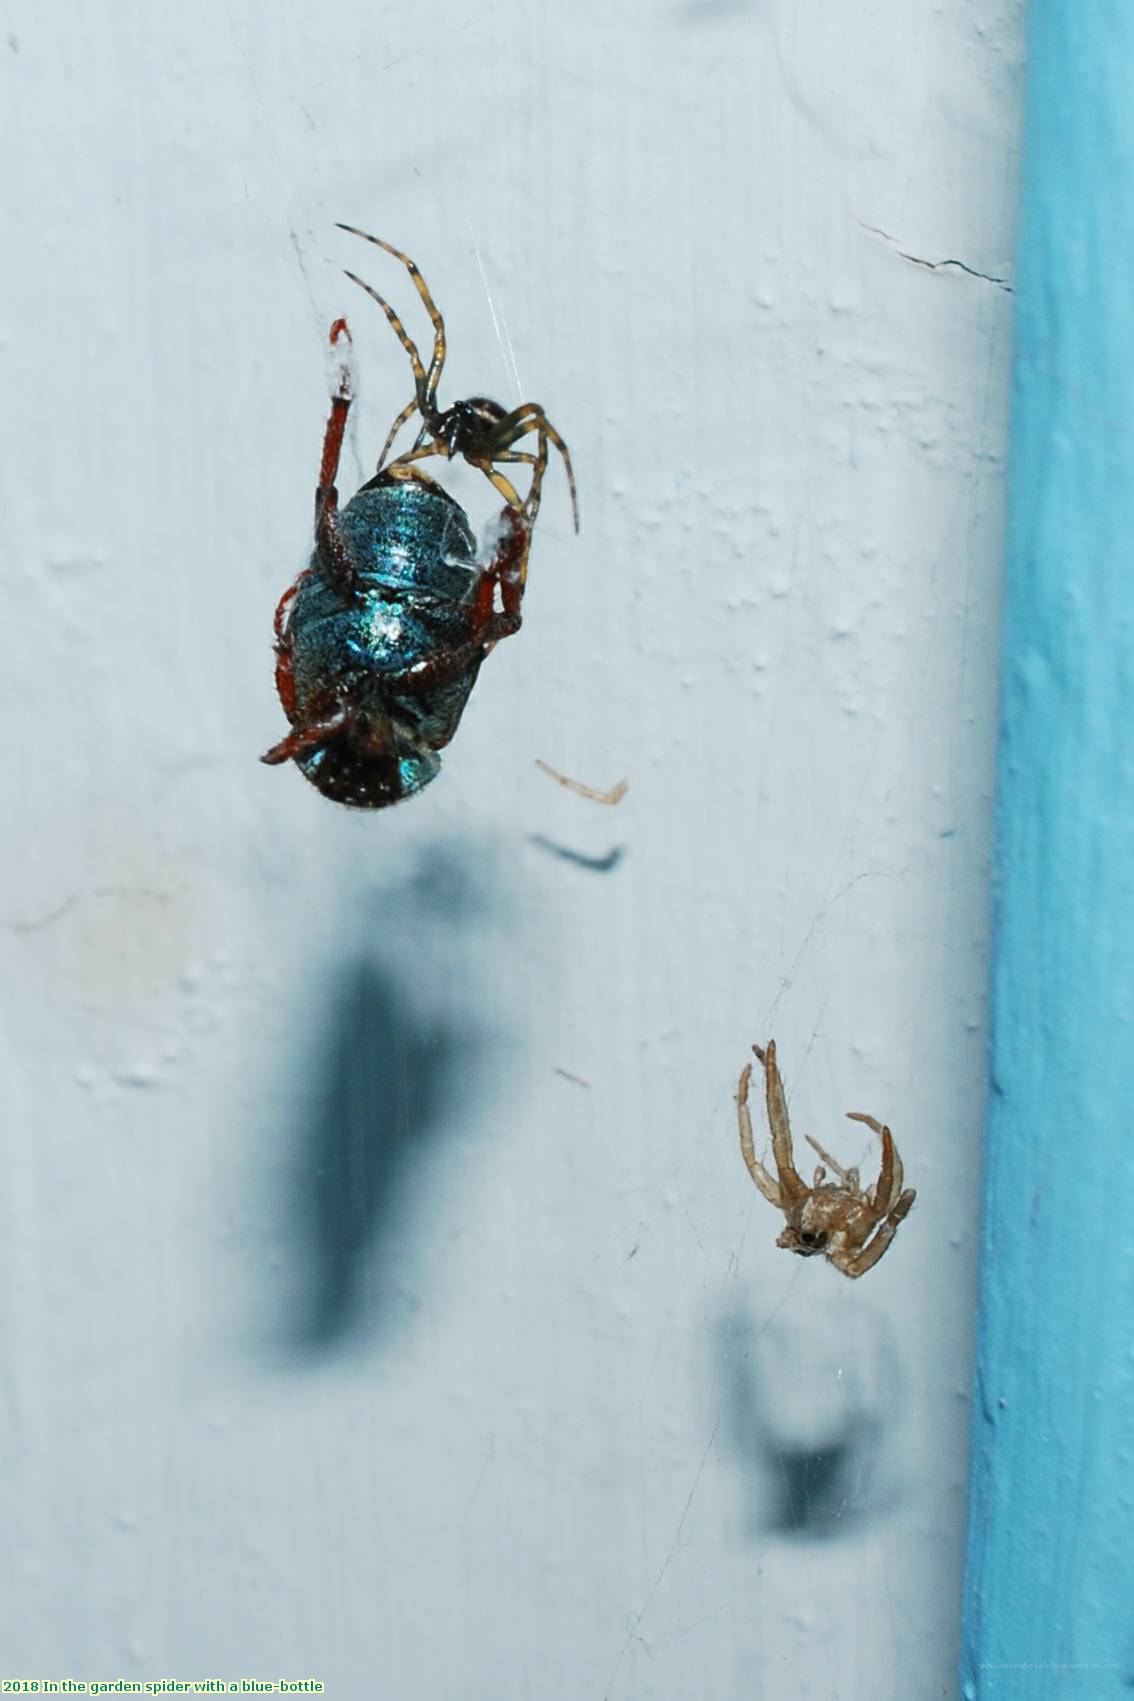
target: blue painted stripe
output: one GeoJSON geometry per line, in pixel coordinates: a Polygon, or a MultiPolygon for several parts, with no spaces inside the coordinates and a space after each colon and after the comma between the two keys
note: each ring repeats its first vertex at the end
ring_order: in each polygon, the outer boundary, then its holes
{"type": "Polygon", "coordinates": [[[966,1700],[1129,1697],[1134,1687],[1134,0],[1032,0],[1016,320],[999,770],[991,1058],[962,1677],[966,1700]]]}

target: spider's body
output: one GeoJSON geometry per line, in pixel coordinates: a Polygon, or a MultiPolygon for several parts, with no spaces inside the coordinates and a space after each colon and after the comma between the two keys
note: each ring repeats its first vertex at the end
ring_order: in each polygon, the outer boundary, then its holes
{"type": "MultiPolygon", "coordinates": [[[[366,284],[354,279],[380,305],[411,359],[416,394],[392,426],[375,475],[340,512],[335,484],[345,427],[353,396],[348,363],[344,362],[327,424],[316,501],[315,548],[309,566],[283,596],[276,611],[277,691],[293,731],[263,756],[268,764],[294,760],[311,783],[334,801],[361,808],[382,808],[420,791],[440,770],[439,752],[452,739],[484,658],[499,640],[518,631],[531,538],[550,441],[563,455],[574,498],[574,483],[567,447],[535,403],[508,412],[487,398],[473,397],[441,410],[435,398],[446,354],[444,323],[415,264],[383,241],[366,237],[404,262],[434,323],[435,341],[428,372],[393,309],[366,284]],[[505,499],[490,560],[477,560],[475,539],[464,510],[417,464],[431,455],[462,456],[481,470],[505,499]],[[415,448],[386,465],[386,456],[399,429],[416,410],[423,421],[415,448]],[[495,462],[530,464],[532,483],[523,501],[495,462]],[[533,431],[539,436],[537,454],[512,446],[533,431]]],[[[343,319],[331,327],[331,346],[349,333],[343,319]]]]}
{"type": "Polygon", "coordinates": [[[379,293],[352,272],[345,274],[379,305],[410,359],[416,393],[394,420],[378,463],[381,469],[399,431],[416,412],[422,421],[413,449],[387,465],[398,469],[437,454],[449,459],[459,455],[483,472],[510,507],[520,510],[530,529],[538,512],[550,443],[562,457],[570,489],[576,532],[578,528],[578,505],[573,469],[567,446],[538,403],[523,403],[510,410],[485,397],[469,397],[442,410],[436,398],[447,352],[444,321],[416,264],[405,254],[381,239],[345,224],[338,227],[390,253],[405,266],[430,317],[434,331],[434,345],[428,369],[395,310],[379,293]],[[499,463],[526,463],[533,469],[528,497],[522,502],[510,480],[497,470],[499,463]],[[514,445],[535,432],[537,453],[516,449],[514,445]]]}
{"type": "Polygon", "coordinates": [[[495,431],[508,414],[502,405],[484,397],[472,397],[456,402],[442,412],[431,410],[428,422],[428,434],[445,446],[448,458],[459,455],[476,460],[477,453],[489,434],[495,431]]]}
{"type": "Polygon", "coordinates": [[[766,1106],[777,1174],[774,1178],[756,1157],[748,1099],[752,1066],[747,1064],[740,1077],[737,1100],[742,1153],[752,1178],[765,1198],[784,1213],[787,1223],[776,1244],[801,1256],[824,1256],[847,1277],[860,1277],[881,1258],[916,1198],[914,1189],[903,1190],[903,1167],[889,1129],[864,1113],[848,1113],[851,1119],[863,1122],[879,1135],[883,1149],[879,1179],[873,1190],[862,1190],[857,1169],[844,1169],[809,1136],[805,1137],[823,1160],[810,1187],[796,1171],[783,1084],[777,1066],[774,1040],[764,1049],[752,1047],[764,1070],[766,1106]],[[836,1184],[826,1180],[828,1167],[839,1179],[836,1184]]]}
{"type": "Polygon", "coordinates": [[[862,1246],[879,1221],[865,1201],[848,1193],[846,1186],[828,1183],[805,1188],[803,1194],[783,1206],[788,1224],[777,1240],[777,1245],[803,1256],[824,1255],[836,1262],[851,1253],[852,1248],[862,1246]]]}

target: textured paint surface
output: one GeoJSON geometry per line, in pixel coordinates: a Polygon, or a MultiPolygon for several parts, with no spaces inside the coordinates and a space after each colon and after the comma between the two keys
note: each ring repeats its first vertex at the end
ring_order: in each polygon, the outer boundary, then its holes
{"type": "MultiPolygon", "coordinates": [[[[935,1701],[956,1683],[968,1439],[1009,312],[1017,102],[1021,47],[1017,0],[811,0],[495,5],[14,3],[0,39],[4,198],[1,656],[8,734],[0,866],[5,1044],[0,1255],[0,1663],[13,1676],[320,1677],[336,1699],[935,1701]],[[402,270],[331,227],[339,219],[377,231],[418,258],[448,319],[452,356],[441,395],[542,400],[573,450],[583,527],[576,540],[562,469],[549,467],[520,633],[489,658],[436,784],[380,818],[353,818],[257,757],[282,731],[272,680],[271,611],[309,552],[332,319],[350,313],[361,393],[344,454],[343,494],[363,480],[409,387],[409,366],[380,314],[340,273],[362,270],[424,338],[428,324],[402,270]],[[795,1126],[869,1174],[877,1155],[850,1108],[891,1122],[919,1201],[888,1256],[861,1284],[775,1250],[780,1224],[740,1162],[732,1095],[751,1040],[777,1038],[795,1126]],[[535,759],[600,786],[628,777],[626,801],[607,811],[553,785],[535,759]]],[[[480,527],[495,501],[471,471],[453,482],[480,527]]]]}
{"type": "Polygon", "coordinates": [[[1034,0],[1029,39],[1028,114],[1018,282],[1011,510],[1005,608],[1003,717],[998,786],[998,887],[992,1062],[964,1666],[967,1697],[1119,1697],[1134,1685],[1134,1254],[1127,1227],[1134,1215],[1134,744],[1130,723],[1134,691],[1134,332],[1130,279],[1134,276],[1134,13],[1120,1],[1084,9],[1068,0],[1034,0]]]}

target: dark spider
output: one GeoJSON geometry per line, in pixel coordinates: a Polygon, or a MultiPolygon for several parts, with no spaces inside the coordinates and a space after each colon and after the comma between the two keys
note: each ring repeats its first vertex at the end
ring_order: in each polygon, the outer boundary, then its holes
{"type": "Polygon", "coordinates": [[[391,254],[407,268],[434,327],[434,347],[428,370],[393,307],[366,282],[347,269],[346,275],[379,305],[409,357],[415,381],[415,394],[394,420],[378,462],[379,473],[386,465],[386,458],[400,429],[417,411],[423,422],[412,449],[389,464],[388,471],[435,455],[460,456],[484,473],[511,508],[519,511],[530,529],[538,513],[549,442],[562,454],[571,494],[575,531],[579,529],[576,486],[568,446],[537,403],[523,403],[510,410],[486,397],[470,397],[441,410],[436,399],[447,350],[444,321],[418,267],[407,255],[381,239],[344,223],[337,227],[363,239],[391,254]],[[495,469],[498,462],[530,464],[534,470],[528,496],[522,502],[512,482],[495,469]],[[512,446],[534,431],[538,437],[538,452],[520,451],[512,446]]]}

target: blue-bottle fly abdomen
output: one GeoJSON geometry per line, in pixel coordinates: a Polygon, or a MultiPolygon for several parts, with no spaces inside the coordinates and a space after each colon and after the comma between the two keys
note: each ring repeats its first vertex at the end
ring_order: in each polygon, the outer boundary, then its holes
{"type": "Polygon", "coordinates": [[[379,807],[414,794],[435,777],[441,766],[438,751],[453,738],[485,652],[480,645],[452,677],[417,684],[414,674],[440,655],[462,652],[468,641],[478,579],[475,539],[463,510],[444,490],[421,476],[377,482],[360,490],[340,513],[341,532],[355,572],[348,599],[325,577],[316,552],[289,608],[286,631],[294,696],[294,724],[321,721],[336,700],[350,702],[355,721],[388,737],[388,750],[359,751],[357,739],[340,736],[296,758],[301,771],[326,797],[359,807],[379,807]]]}
{"type": "Polygon", "coordinates": [[[478,563],[474,534],[462,508],[417,467],[379,473],[339,512],[333,486],[319,485],[315,545],[310,565],[284,595],[276,612],[277,691],[293,730],[262,758],[272,764],[293,759],[310,782],[331,800],[363,809],[383,808],[419,792],[440,770],[439,754],[455,732],[484,657],[501,638],[517,631],[530,533],[521,514],[507,507],[500,517],[497,549],[489,564],[478,563]],[[504,607],[494,607],[498,586],[504,607]]]}

